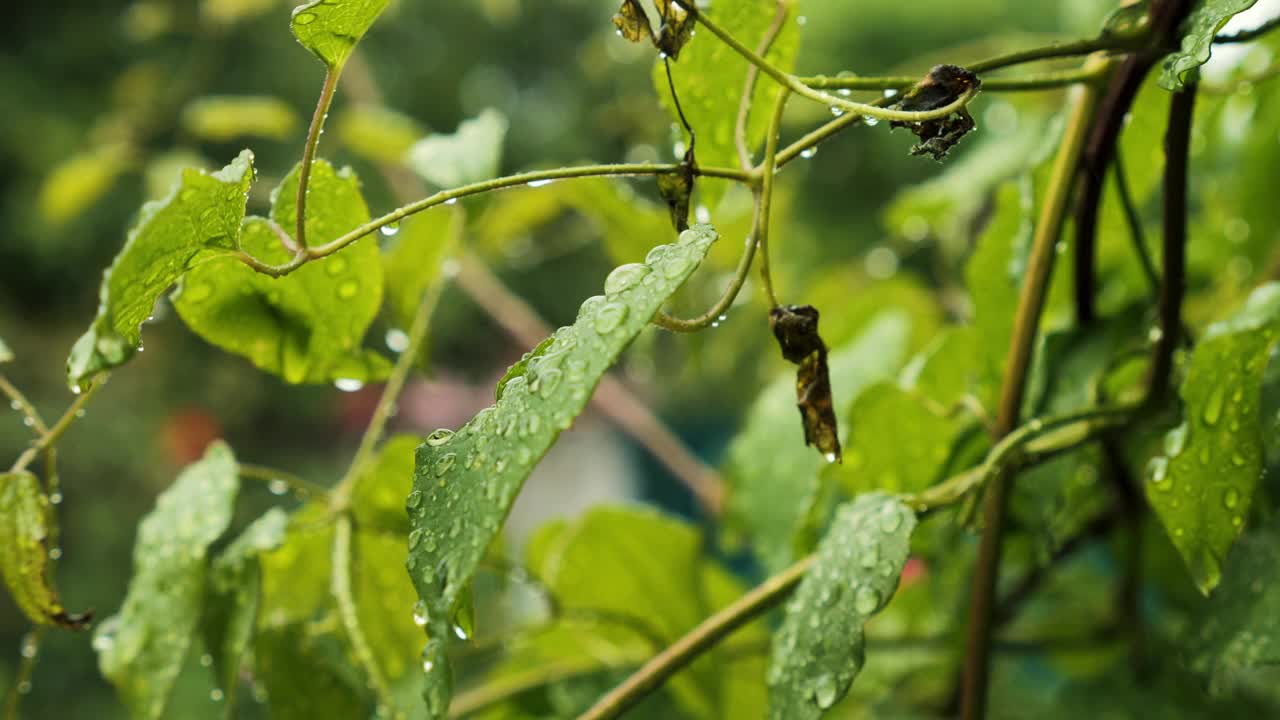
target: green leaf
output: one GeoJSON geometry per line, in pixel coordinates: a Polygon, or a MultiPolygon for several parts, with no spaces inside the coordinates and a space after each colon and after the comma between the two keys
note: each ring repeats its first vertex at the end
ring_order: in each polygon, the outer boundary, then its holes
{"type": "Polygon", "coordinates": [[[0,473],[0,571],[11,596],[18,607],[33,623],[79,629],[86,627],[90,618],[88,614],[74,615],[67,612],[53,587],[49,571],[49,549],[46,545],[49,529],[50,503],[41,490],[38,480],[30,472],[0,473]]]}
{"type": "Polygon", "coordinates": [[[333,72],[340,71],[357,44],[388,4],[388,0],[315,0],[294,8],[291,19],[291,30],[299,42],[314,54],[333,72]]]}
{"type": "Polygon", "coordinates": [[[832,526],[818,547],[816,559],[787,605],[784,623],[775,635],[768,677],[770,692],[770,718],[793,720],[818,718],[844,696],[863,665],[865,648],[864,623],[886,604],[895,591],[908,556],[911,535],[917,521],[913,513],[896,499],[882,493],[863,495],[839,508],[832,526]]]}
{"type": "Polygon", "coordinates": [[[433,212],[420,213],[406,220],[395,235],[394,243],[383,253],[383,265],[392,322],[403,328],[409,328],[426,292],[442,280],[444,265],[448,258],[457,251],[465,223],[465,212],[460,206],[433,212]]]}
{"type": "Polygon", "coordinates": [[[387,440],[381,447],[376,458],[356,480],[352,492],[352,508],[358,528],[403,534],[409,532],[408,519],[405,513],[405,498],[411,490],[411,480],[414,470],[415,449],[421,442],[420,438],[410,435],[396,435],[387,440]]]}
{"type": "Polygon", "coordinates": [[[1280,663],[1280,529],[1274,524],[1243,535],[1226,564],[1223,583],[1213,594],[1200,616],[1188,628],[1194,631],[1188,633],[1190,665],[1193,670],[1208,676],[1211,693],[1220,694],[1258,683],[1268,686],[1267,678],[1255,674],[1280,663]]]}
{"type": "Polygon", "coordinates": [[[500,169],[504,141],[508,128],[508,119],[500,112],[489,107],[476,117],[462,122],[454,134],[434,134],[419,141],[412,146],[405,157],[406,164],[425,180],[441,188],[452,188],[494,178],[500,169]]]}
{"type": "MultiPolygon", "coordinates": [[[[384,678],[393,684],[411,673],[415,680],[420,678],[421,671],[422,629],[416,623],[414,610],[417,597],[413,585],[405,574],[403,560],[406,553],[406,535],[380,532],[357,532],[354,544],[353,593],[355,598],[357,618],[384,678]]],[[[403,476],[405,486],[400,497],[400,516],[404,516],[403,500],[411,473],[407,471],[403,476]]],[[[420,706],[421,700],[415,697],[411,701],[413,706],[420,706]]]]}
{"type": "Polygon", "coordinates": [[[212,658],[217,686],[222,689],[229,716],[234,710],[234,701],[242,659],[254,635],[261,590],[260,554],[277,548],[283,543],[288,521],[287,513],[274,507],[253,523],[212,562],[201,626],[204,643],[212,658]]]}
{"type": "Polygon", "coordinates": [[[1259,410],[1262,381],[1267,361],[1280,335],[1280,283],[1258,287],[1242,309],[1226,320],[1210,326],[1192,354],[1187,375],[1180,392],[1184,405],[1184,423],[1170,431],[1164,441],[1164,454],[1151,458],[1146,469],[1148,498],[1202,593],[1208,594],[1220,582],[1222,563],[1243,527],[1262,468],[1263,449],[1259,410]]]}
{"type": "Polygon", "coordinates": [[[598,380],[700,262],[718,235],[710,226],[698,225],[683,233],[675,245],[654,247],[644,264],[618,267],[605,282],[605,294],[584,301],[575,324],[556,331],[554,341],[537,361],[529,364],[523,377],[509,379],[496,405],[481,412],[450,438],[440,434],[418,449],[413,491],[407,501],[412,529],[407,567],[428,615],[427,629],[430,640],[424,656],[429,668],[427,698],[431,715],[442,716],[449,703],[450,677],[443,646],[452,614],[485,551],[497,533],[519,489],[537,461],[585,407],[598,380]]]}
{"type": "Polygon", "coordinates": [[[301,623],[267,628],[259,633],[255,642],[255,673],[266,692],[269,715],[272,720],[315,720],[319,718],[355,718],[368,716],[367,706],[348,678],[339,673],[335,665],[340,657],[338,649],[326,644],[333,636],[311,634],[308,627],[301,623]]]}
{"type": "Polygon", "coordinates": [[[205,559],[209,547],[228,529],[239,485],[238,468],[230,449],[220,441],[210,446],[201,460],[183,470],[173,485],[158,497],[156,508],[141,521],[134,549],[134,572],[122,610],[99,625],[93,643],[98,652],[101,672],[115,685],[135,718],[161,718],[196,631],[206,591],[205,559]]]}
{"type": "Polygon", "coordinates": [[[61,225],[80,215],[110,190],[118,177],[135,163],[135,152],[122,142],[101,146],[72,156],[53,168],[40,187],[37,205],[41,216],[53,226],[61,225]]]}
{"type": "Polygon", "coordinates": [[[1216,35],[1232,16],[1253,6],[1257,0],[1196,0],[1190,13],[1180,29],[1181,35],[1180,49],[1163,59],[1159,85],[1167,90],[1174,91],[1182,89],[1189,73],[1207,62],[1210,58],[1213,40],[1216,35]]]}
{"type": "MultiPolygon", "coordinates": [[[[724,471],[730,490],[726,512],[729,526],[749,534],[757,555],[771,572],[783,568],[796,557],[796,545],[818,489],[818,477],[825,460],[806,445],[796,406],[794,372],[784,372],[759,395],[748,413],[745,425],[730,445],[724,471]]],[[[893,311],[880,314],[857,339],[831,353],[828,360],[835,407],[847,407],[865,386],[891,376],[903,359],[909,342],[911,321],[907,315],[893,311]]],[[[841,425],[850,438],[863,431],[855,418],[841,425]]]]}
{"type": "MultiPolygon", "coordinates": [[[[389,370],[387,359],[359,345],[382,304],[383,268],[375,238],[366,236],[327,258],[310,262],[280,279],[257,273],[234,257],[216,258],[188,272],[172,302],[186,325],[213,344],[249,359],[257,368],[279,375],[291,383],[325,383],[340,379],[367,380],[383,378],[389,370]]],[[[337,171],[323,159],[313,164],[309,188],[307,240],[313,246],[328,242],[369,220],[369,211],[360,192],[357,177],[348,169],[337,171]]],[[[295,225],[298,165],[273,193],[272,220],[252,216],[244,221],[241,243],[243,249],[264,262],[281,263],[288,261],[293,254],[283,246],[280,234],[295,225]]]]}
{"type": "Polygon", "coordinates": [[[281,140],[287,140],[292,136],[299,124],[298,118],[290,106],[281,99],[268,96],[209,96],[194,100],[184,108],[182,115],[182,126],[197,138],[214,142],[226,142],[247,136],[281,140]]]}
{"type": "Polygon", "coordinates": [[[152,313],[156,300],[188,270],[203,260],[234,252],[244,214],[247,193],[253,178],[252,153],[247,150],[223,170],[212,174],[192,169],[185,170],[180,183],[166,198],[143,205],[139,220],[110,268],[104,274],[97,317],[88,331],[75,343],[67,362],[68,378],[73,387],[84,388],[94,375],[127,362],[141,345],[140,326],[152,313]]]}
{"type": "MultiPolygon", "coordinates": [[[[738,167],[734,135],[739,103],[750,64],[731,48],[708,37],[688,44],[671,67],[674,83],[684,115],[697,134],[696,147],[697,160],[701,165],[738,167]]],[[[757,48],[774,21],[778,8],[777,0],[738,0],[713,4],[702,10],[730,34],[750,48],[757,48]]],[[[799,2],[788,1],[788,19],[764,58],[786,73],[794,68],[800,44],[800,25],[796,21],[799,2]]],[[[756,83],[747,128],[748,146],[754,150],[760,147],[767,129],[770,105],[776,90],[767,77],[756,83]]],[[[663,62],[654,65],[653,81],[659,97],[675,123],[679,123],[663,62]]],[[[701,191],[704,204],[714,207],[723,192],[722,184],[705,183],[701,191]]]]}
{"type": "Polygon", "coordinates": [[[290,515],[285,541],[280,547],[261,556],[262,580],[262,595],[258,616],[260,626],[275,628],[312,621],[330,609],[331,548],[333,544],[333,524],[325,504],[312,503],[302,507],[290,515]]]}
{"type": "Polygon", "coordinates": [[[15,357],[12,351],[6,343],[0,337],[0,363],[4,363],[11,362],[15,357]]]}
{"type": "Polygon", "coordinates": [[[938,414],[926,406],[918,396],[903,390],[893,383],[882,382],[869,387],[858,396],[844,417],[866,429],[862,433],[855,428],[843,464],[829,466],[828,472],[851,496],[872,490],[881,490],[893,493],[915,493],[933,484],[946,464],[951,448],[962,428],[961,424],[938,414]]]}
{"type": "Polygon", "coordinates": [[[378,163],[399,164],[411,146],[425,134],[422,126],[411,117],[381,105],[355,104],[344,107],[335,118],[333,129],[338,139],[346,148],[359,157],[378,163]]]}

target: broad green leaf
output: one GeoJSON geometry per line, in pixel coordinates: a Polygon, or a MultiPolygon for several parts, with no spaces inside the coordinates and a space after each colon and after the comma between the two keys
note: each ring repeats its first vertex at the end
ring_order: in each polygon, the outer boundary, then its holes
{"type": "MultiPolygon", "coordinates": [[[[758,557],[771,572],[783,568],[796,557],[796,545],[818,489],[818,478],[825,461],[806,445],[796,405],[794,372],[784,372],[759,395],[748,413],[745,425],[730,445],[724,471],[730,490],[727,508],[728,521],[735,530],[748,534],[758,557]]],[[[863,388],[894,373],[905,356],[912,323],[907,315],[892,310],[879,315],[857,339],[833,351],[828,358],[835,407],[847,407],[863,388]]],[[[862,428],[855,417],[841,426],[847,437],[856,437],[859,432],[879,432],[874,428],[862,428]]]]}
{"type": "Polygon", "coordinates": [[[15,357],[12,351],[0,337],[0,363],[4,363],[11,362],[15,357]]]}
{"type": "Polygon", "coordinates": [[[465,222],[465,212],[460,206],[421,213],[405,220],[395,234],[394,242],[382,255],[384,274],[386,279],[389,309],[392,321],[401,328],[409,329],[426,292],[442,281],[445,263],[458,248],[465,222]]]}
{"type": "MultiPolygon", "coordinates": [[[[689,42],[671,66],[674,83],[684,115],[696,133],[696,153],[699,164],[710,166],[738,167],[734,135],[739,103],[750,64],[734,51],[708,35],[689,42]]],[[[738,40],[753,50],[759,45],[773,23],[779,6],[777,0],[736,0],[709,5],[702,11],[738,40]]],[[[787,0],[788,18],[765,58],[784,72],[790,72],[794,67],[800,44],[799,1],[787,0]]],[[[767,77],[762,77],[756,85],[747,126],[748,145],[755,151],[764,140],[776,87],[767,77]]],[[[679,124],[663,61],[654,65],[653,81],[660,99],[669,112],[673,123],[679,124]]],[[[703,203],[713,208],[724,190],[719,184],[709,183],[702,186],[703,203]]]]}
{"type": "Polygon", "coordinates": [[[829,466],[828,476],[842,484],[850,496],[874,490],[896,493],[915,493],[934,483],[945,465],[953,444],[962,428],[960,423],[942,416],[925,405],[921,398],[905,391],[891,382],[881,382],[871,386],[861,393],[842,417],[855,426],[842,464],[829,466]],[[859,426],[867,429],[859,433],[859,426]]]}
{"type": "Polygon", "coordinates": [[[52,225],[60,225],[78,216],[109,191],[117,178],[131,167],[134,161],[134,153],[128,146],[121,144],[109,144],[75,155],[53,168],[41,186],[37,202],[40,215],[52,225]]]}
{"type": "Polygon", "coordinates": [[[329,635],[313,635],[308,626],[300,623],[268,628],[259,632],[255,641],[255,675],[266,692],[266,702],[271,720],[316,720],[320,718],[359,718],[368,716],[368,709],[365,702],[352,684],[352,679],[341,674],[335,666],[341,651],[331,645],[334,638],[329,635]]]}
{"type": "Polygon", "coordinates": [[[895,591],[909,553],[910,537],[917,522],[914,513],[888,494],[865,494],[840,508],[830,529],[818,547],[817,557],[787,605],[785,618],[774,638],[771,662],[767,678],[770,690],[770,718],[793,720],[818,717],[844,697],[863,664],[865,648],[864,623],[886,604],[895,591]]]}
{"type": "Polygon", "coordinates": [[[234,251],[244,213],[247,194],[253,178],[252,153],[247,150],[223,170],[211,174],[198,170],[185,170],[178,186],[164,199],[143,205],[139,221],[130,232],[127,242],[103,277],[98,314],[89,330],[75,343],[67,362],[68,378],[73,387],[83,388],[95,374],[127,362],[141,345],[140,326],[151,314],[158,297],[199,262],[234,251]]]}
{"type": "MultiPolygon", "coordinates": [[[[369,380],[384,377],[390,366],[385,358],[359,345],[380,307],[383,293],[383,268],[375,238],[365,237],[329,257],[309,263],[280,279],[257,273],[234,257],[218,258],[202,264],[187,274],[172,302],[187,326],[213,344],[249,359],[258,368],[281,376],[290,383],[325,383],[340,379],[369,380]]],[[[323,244],[370,220],[355,174],[348,169],[337,171],[323,159],[315,161],[309,185],[307,240],[311,246],[323,244]]],[[[252,216],[244,221],[241,242],[243,249],[264,262],[286,263],[293,254],[283,246],[279,232],[295,226],[298,166],[273,193],[272,220],[252,216]]]]}
{"type": "Polygon", "coordinates": [[[441,716],[448,707],[451,681],[443,646],[452,614],[490,542],[495,538],[517,493],[537,461],[585,407],[598,380],[700,262],[718,236],[712,227],[700,224],[683,233],[675,245],[654,247],[643,265],[624,265],[611,273],[605,283],[605,294],[584,301],[575,324],[556,331],[553,342],[536,362],[529,364],[523,377],[509,379],[495,405],[481,412],[452,436],[439,435],[418,449],[413,491],[407,498],[411,527],[407,567],[427,613],[427,634],[431,638],[424,655],[428,671],[427,703],[432,716],[441,716]]]}
{"type": "Polygon", "coordinates": [[[504,141],[508,128],[508,119],[500,112],[492,108],[483,110],[477,117],[462,122],[454,134],[433,134],[415,143],[405,155],[405,161],[412,170],[429,182],[441,188],[452,188],[494,178],[500,169],[504,141]]]}
{"type": "Polygon", "coordinates": [[[319,58],[329,69],[331,73],[340,71],[357,44],[388,4],[388,0],[313,0],[294,8],[291,19],[291,30],[299,42],[319,58]]]}
{"type": "Polygon", "coordinates": [[[321,614],[330,610],[331,549],[333,544],[333,524],[325,505],[313,503],[304,506],[290,515],[284,543],[276,549],[262,554],[260,561],[262,572],[262,594],[258,615],[258,624],[263,627],[280,628],[294,624],[303,624],[317,619],[321,614]]]}
{"type": "Polygon", "coordinates": [[[1180,49],[1163,59],[1159,84],[1167,90],[1174,91],[1182,89],[1190,71],[1199,67],[1209,60],[1214,37],[1232,16],[1253,6],[1257,0],[1195,0],[1192,10],[1180,29],[1181,33],[1180,49]]]}
{"type": "Polygon", "coordinates": [[[289,139],[300,125],[297,116],[289,105],[278,98],[267,96],[210,96],[197,99],[187,105],[182,114],[182,126],[195,137],[213,142],[227,142],[244,136],[283,140],[289,139]]]}
{"type": "Polygon", "coordinates": [[[87,625],[89,615],[74,615],[67,612],[53,587],[49,571],[49,549],[46,545],[51,507],[35,476],[25,472],[0,474],[0,572],[15,603],[31,622],[41,625],[54,625],[72,629],[81,629],[87,625]]]}
{"type": "Polygon", "coordinates": [[[242,659],[252,640],[255,629],[261,590],[260,554],[278,548],[283,542],[288,520],[287,514],[279,508],[273,508],[253,523],[211,562],[206,600],[201,620],[203,641],[212,658],[215,681],[223,692],[229,718],[234,711],[234,701],[242,659]]]}
{"type": "Polygon", "coordinates": [[[1220,582],[1222,564],[1243,527],[1262,468],[1263,447],[1259,411],[1262,380],[1269,356],[1280,337],[1280,283],[1258,287],[1241,310],[1222,322],[1211,325],[1192,353],[1187,375],[1180,392],[1184,405],[1184,423],[1170,431],[1164,440],[1164,454],[1151,458],[1146,469],[1148,498],[1202,593],[1208,594],[1220,582]]]}
{"type": "Polygon", "coordinates": [[[379,163],[399,164],[412,145],[426,133],[420,124],[411,117],[381,105],[355,104],[344,107],[338,114],[333,125],[333,129],[339,141],[353,153],[364,159],[379,163]]]}
{"type": "Polygon", "coordinates": [[[1194,670],[1208,676],[1211,693],[1226,693],[1243,686],[1258,684],[1270,685],[1269,678],[1258,673],[1280,664],[1280,529],[1273,524],[1244,535],[1226,563],[1221,586],[1213,593],[1202,613],[1191,626],[1188,634],[1190,665],[1194,670]]]}
{"type": "Polygon", "coordinates": [[[377,457],[357,479],[352,490],[352,509],[358,528],[403,534],[409,533],[408,520],[405,514],[405,498],[411,490],[411,479],[413,474],[415,449],[421,442],[420,438],[410,435],[396,435],[387,440],[379,449],[377,457]]]}
{"type": "Polygon", "coordinates": [[[98,652],[101,672],[115,685],[135,718],[164,718],[167,701],[197,629],[206,592],[206,556],[210,545],[227,531],[239,486],[238,467],[230,449],[220,441],[210,446],[201,460],[183,470],[173,485],[158,497],[156,508],[141,521],[134,549],[134,572],[122,610],[99,625],[93,643],[98,652]]]}

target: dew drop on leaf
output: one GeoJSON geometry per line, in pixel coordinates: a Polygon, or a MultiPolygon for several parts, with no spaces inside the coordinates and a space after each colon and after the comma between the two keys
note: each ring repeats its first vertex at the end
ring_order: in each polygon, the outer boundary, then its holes
{"type": "Polygon", "coordinates": [[[598,333],[605,334],[609,333],[620,327],[627,316],[629,311],[628,306],[620,303],[607,303],[600,307],[596,313],[593,322],[593,326],[598,333]]]}
{"type": "Polygon", "coordinates": [[[604,289],[607,296],[612,296],[629,289],[637,284],[643,277],[649,273],[649,268],[642,264],[632,263],[622,265],[613,270],[608,276],[604,285],[604,289]]]}
{"type": "Polygon", "coordinates": [[[881,601],[880,593],[874,588],[868,585],[865,585],[858,588],[855,594],[854,601],[854,607],[857,612],[864,615],[869,615],[874,612],[878,608],[881,601]]]}
{"type": "Polygon", "coordinates": [[[1186,446],[1188,431],[1188,427],[1185,422],[1167,432],[1164,438],[1164,446],[1165,454],[1171,458],[1178,456],[1186,446]]]}
{"type": "Polygon", "coordinates": [[[1213,389],[1203,409],[1202,418],[1206,425],[1215,426],[1221,417],[1225,399],[1225,388],[1220,385],[1213,389]]]}
{"type": "Polygon", "coordinates": [[[835,703],[837,692],[837,688],[835,679],[830,673],[823,673],[814,681],[813,692],[813,697],[817,705],[824,710],[829,708],[835,703]]]}
{"type": "Polygon", "coordinates": [[[427,436],[425,440],[426,444],[432,447],[439,447],[448,444],[452,439],[454,435],[453,430],[442,428],[434,431],[427,436]]]}

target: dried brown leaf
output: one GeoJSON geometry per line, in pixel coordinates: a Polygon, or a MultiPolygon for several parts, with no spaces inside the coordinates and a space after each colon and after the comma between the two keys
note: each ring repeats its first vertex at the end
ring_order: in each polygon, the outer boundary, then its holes
{"type": "Polygon", "coordinates": [[[770,312],[770,323],[783,355],[787,360],[798,365],[796,386],[797,400],[805,433],[806,444],[814,446],[831,461],[840,461],[841,453],[836,416],[834,412],[827,359],[828,349],[818,333],[819,311],[811,306],[777,306],[770,312]]]}
{"type": "MultiPolygon", "coordinates": [[[[977,88],[980,84],[979,78],[968,70],[954,65],[937,65],[896,103],[892,107],[902,111],[921,112],[939,109],[955,101],[964,94],[977,88]]],[[[892,121],[891,128],[906,127],[922,141],[911,149],[912,156],[926,154],[937,160],[941,161],[963,136],[976,128],[976,123],[966,109],[962,108],[957,112],[945,117],[923,122],[892,121]]]]}

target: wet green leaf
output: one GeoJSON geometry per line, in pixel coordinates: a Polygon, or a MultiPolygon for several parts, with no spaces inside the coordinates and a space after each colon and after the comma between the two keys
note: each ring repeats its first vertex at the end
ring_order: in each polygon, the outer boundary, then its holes
{"type": "MultiPolygon", "coordinates": [[[[375,531],[361,531],[356,534],[354,545],[353,586],[357,618],[383,676],[393,685],[410,674],[417,680],[421,674],[422,629],[417,621],[422,618],[415,610],[417,596],[412,583],[404,571],[404,559],[407,547],[406,534],[375,531]]],[[[412,470],[403,474],[403,485],[400,497],[400,516],[404,517],[404,500],[412,470]]],[[[412,698],[407,706],[418,707],[422,702],[419,695],[412,698]]]]}
{"type": "Polygon", "coordinates": [[[888,381],[870,386],[859,395],[845,415],[856,426],[843,464],[830,466],[828,474],[841,483],[850,495],[876,490],[894,493],[915,493],[927,487],[937,480],[947,461],[953,444],[963,427],[961,423],[938,414],[925,405],[921,398],[888,381]],[[855,430],[858,426],[868,429],[862,433],[855,430]]]}
{"type": "Polygon", "coordinates": [[[206,591],[206,556],[208,549],[228,528],[239,486],[238,467],[229,447],[219,441],[210,446],[201,460],[183,470],[173,485],[158,497],[155,509],[141,521],[134,549],[134,572],[122,609],[97,627],[93,643],[98,653],[101,672],[115,685],[135,718],[163,718],[168,698],[197,630],[206,591]]]}
{"type": "Polygon", "coordinates": [[[386,279],[389,309],[392,321],[402,329],[408,329],[427,291],[444,281],[445,262],[457,251],[465,223],[465,212],[460,206],[417,214],[402,223],[391,244],[383,253],[383,266],[386,279]]]}
{"type": "Polygon", "coordinates": [[[451,682],[443,645],[450,618],[486,549],[496,535],[518,491],[535,464],[586,405],[601,376],[698,265],[718,235],[710,226],[698,225],[683,233],[677,244],[654,247],[644,264],[621,266],[605,282],[605,294],[584,301],[575,324],[556,331],[554,341],[536,361],[529,363],[523,376],[509,379],[497,404],[481,412],[453,436],[438,436],[418,449],[413,491],[407,499],[411,528],[407,566],[428,617],[427,630],[430,641],[424,655],[429,670],[427,696],[430,713],[439,717],[448,706],[451,682]]]}
{"type": "Polygon", "coordinates": [[[227,142],[242,137],[258,137],[279,140],[288,140],[298,128],[299,120],[289,104],[278,98],[267,96],[210,96],[197,99],[187,105],[182,114],[182,126],[195,137],[213,142],[227,142]]]}
{"type": "Polygon", "coordinates": [[[355,718],[368,716],[368,708],[349,678],[340,673],[335,667],[340,651],[332,645],[334,638],[327,634],[313,635],[304,623],[271,627],[260,631],[255,641],[255,673],[266,693],[266,702],[271,720],[315,720],[319,718],[355,718]]]}
{"type": "Polygon", "coordinates": [[[260,554],[277,548],[283,543],[288,520],[287,513],[274,507],[253,523],[211,562],[205,606],[201,620],[203,641],[212,658],[212,665],[217,687],[223,691],[229,718],[234,711],[234,699],[239,680],[241,662],[252,640],[255,629],[261,590],[260,554]]]}
{"type": "Polygon", "coordinates": [[[109,191],[117,178],[131,167],[134,161],[134,152],[125,144],[109,144],[74,155],[53,168],[42,184],[37,201],[37,206],[42,217],[55,226],[68,222],[78,216],[109,191]]]}
{"type": "Polygon", "coordinates": [[[28,472],[0,473],[0,572],[14,602],[31,622],[41,625],[53,625],[73,629],[81,629],[87,626],[90,616],[70,614],[66,611],[53,586],[49,571],[48,524],[51,507],[36,478],[28,472]]]}
{"type": "Polygon", "coordinates": [[[1213,39],[1232,16],[1253,6],[1257,0],[1196,0],[1190,13],[1180,29],[1181,35],[1180,49],[1163,59],[1159,83],[1166,90],[1174,91],[1182,89],[1190,71],[1199,67],[1210,59],[1213,39]]]}
{"type": "Polygon", "coordinates": [[[339,141],[353,153],[364,159],[379,163],[399,164],[411,146],[426,133],[421,125],[411,117],[381,105],[355,104],[346,106],[338,112],[332,127],[339,141]]]}
{"type": "Polygon", "coordinates": [[[508,119],[500,112],[492,108],[483,110],[477,117],[462,122],[454,134],[433,134],[417,142],[409,149],[404,161],[412,170],[429,182],[441,188],[452,188],[493,178],[500,170],[504,141],[508,128],[508,119]]]}
{"type": "Polygon", "coordinates": [[[1201,591],[1207,594],[1220,583],[1224,559],[1242,530],[1262,468],[1263,449],[1259,410],[1262,381],[1267,361],[1280,336],[1280,284],[1269,284],[1256,289],[1244,307],[1228,319],[1211,325],[1192,353],[1187,375],[1180,392],[1184,405],[1184,423],[1166,434],[1163,453],[1150,459],[1145,471],[1147,496],[1201,591]]]}
{"type": "MultiPolygon", "coordinates": [[[[696,147],[698,163],[710,166],[738,167],[734,133],[739,103],[750,64],[722,42],[693,42],[686,47],[671,67],[675,87],[686,118],[697,134],[696,147]]],[[[742,0],[711,5],[701,10],[743,44],[753,49],[759,45],[773,23],[778,10],[777,0],[742,0]]],[[[785,72],[793,71],[800,44],[800,26],[797,20],[799,2],[789,1],[787,19],[765,58],[785,72]]],[[[748,145],[755,151],[763,142],[775,86],[766,78],[756,84],[747,130],[748,145]]],[[[654,85],[674,124],[679,122],[663,63],[658,62],[653,71],[654,85]]],[[[720,184],[705,183],[702,190],[702,202],[713,209],[724,191],[720,184]]]]}
{"type": "Polygon", "coordinates": [[[252,153],[246,150],[232,163],[213,175],[199,170],[184,170],[181,182],[165,199],[144,204],[139,220],[110,268],[104,273],[98,314],[89,330],[75,343],[67,362],[68,380],[73,386],[83,388],[95,374],[127,362],[140,346],[140,326],[152,313],[156,300],[188,270],[205,260],[234,251],[244,213],[247,193],[253,178],[252,153]]]}
{"type": "Polygon", "coordinates": [[[787,605],[783,624],[774,637],[772,657],[767,679],[770,690],[770,718],[792,720],[820,717],[844,696],[863,665],[865,648],[864,623],[890,601],[908,556],[911,534],[917,522],[914,513],[887,494],[865,494],[840,508],[830,529],[819,545],[816,559],[787,605]]]}
{"type": "Polygon", "coordinates": [[[376,458],[357,479],[352,490],[352,508],[358,528],[392,533],[407,534],[409,529],[405,509],[405,499],[411,488],[411,479],[413,474],[415,449],[421,442],[421,438],[411,435],[396,435],[385,441],[378,451],[376,458]]]}
{"type": "MultiPolygon", "coordinates": [[[[784,373],[764,390],[750,408],[744,427],[730,445],[724,472],[730,491],[727,508],[727,521],[736,531],[748,533],[757,555],[771,572],[783,568],[796,557],[796,544],[817,491],[819,473],[826,461],[805,445],[803,429],[796,420],[795,373],[784,373]]],[[[904,358],[909,340],[911,321],[905,314],[891,311],[879,315],[858,338],[832,352],[828,360],[835,408],[848,406],[865,387],[894,373],[904,358]]],[[[855,436],[859,431],[856,420],[845,432],[855,436]]]]}
{"type": "MultiPolygon", "coordinates": [[[[375,238],[365,237],[327,258],[310,262],[280,279],[257,273],[234,257],[218,258],[200,265],[187,274],[172,301],[181,318],[195,333],[224,349],[249,359],[257,368],[279,375],[291,383],[324,383],[340,379],[369,380],[384,377],[390,366],[384,357],[359,346],[381,304],[383,289],[382,263],[375,238]]],[[[359,189],[358,180],[348,168],[338,172],[324,160],[315,161],[309,185],[307,240],[311,246],[323,244],[368,221],[369,213],[359,189]]],[[[298,172],[297,166],[273,193],[272,220],[252,216],[244,222],[241,241],[242,248],[264,262],[286,263],[293,255],[282,243],[281,233],[295,225],[298,172]]]]}
{"type": "Polygon", "coordinates": [[[294,8],[291,19],[291,30],[299,42],[319,58],[332,72],[340,71],[356,45],[387,6],[389,0],[315,0],[294,8]]]}

